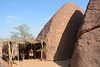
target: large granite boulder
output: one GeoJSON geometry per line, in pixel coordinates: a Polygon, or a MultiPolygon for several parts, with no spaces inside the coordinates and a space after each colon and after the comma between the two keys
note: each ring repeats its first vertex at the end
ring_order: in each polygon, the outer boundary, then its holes
{"type": "Polygon", "coordinates": [[[84,19],[83,24],[79,31],[78,37],[78,41],[76,43],[73,55],[70,66],[73,67],[100,67],[100,0],[90,0],[89,4],[88,5],[87,10],[86,10],[84,19]]]}
{"type": "Polygon", "coordinates": [[[77,33],[81,24],[83,19],[83,15],[84,11],[79,7],[75,4],[71,2],[67,3],[60,8],[56,13],[48,22],[41,31],[37,37],[37,39],[41,39],[46,41],[47,42],[46,49],[46,60],[61,60],[68,59],[72,57],[73,49],[74,49],[74,45],[77,39],[77,33]]]}

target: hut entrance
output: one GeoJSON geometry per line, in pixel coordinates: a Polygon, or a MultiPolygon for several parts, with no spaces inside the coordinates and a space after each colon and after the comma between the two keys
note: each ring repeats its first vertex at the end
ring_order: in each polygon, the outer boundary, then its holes
{"type": "Polygon", "coordinates": [[[27,41],[24,45],[23,47],[22,44],[19,44],[19,49],[20,59],[23,59],[24,61],[24,57],[26,59],[45,59],[45,45],[46,45],[45,41],[37,40],[33,41],[27,41]]]}
{"type": "MultiPolygon", "coordinates": [[[[31,45],[29,45],[28,54],[29,58],[28,56],[28,59],[45,59],[45,51],[44,51],[46,43],[45,45],[44,41],[41,42],[38,42],[31,45]]],[[[27,46],[27,48],[28,48],[28,47],[27,46]]]]}

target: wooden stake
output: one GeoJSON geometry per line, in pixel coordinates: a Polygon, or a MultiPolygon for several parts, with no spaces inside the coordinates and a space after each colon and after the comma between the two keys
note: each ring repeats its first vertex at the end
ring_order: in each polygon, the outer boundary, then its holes
{"type": "Polygon", "coordinates": [[[11,55],[10,48],[10,44],[8,40],[8,44],[9,48],[8,46],[9,56],[9,66],[11,66],[11,55]]]}

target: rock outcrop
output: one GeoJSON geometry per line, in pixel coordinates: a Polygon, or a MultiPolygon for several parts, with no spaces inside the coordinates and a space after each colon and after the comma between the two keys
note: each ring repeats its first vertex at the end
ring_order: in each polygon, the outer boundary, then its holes
{"type": "Polygon", "coordinates": [[[60,8],[56,13],[49,21],[44,27],[41,31],[37,37],[37,39],[41,39],[46,41],[47,42],[46,49],[46,60],[61,60],[68,59],[72,57],[73,49],[74,49],[74,45],[77,39],[77,33],[81,24],[82,24],[83,17],[84,11],[79,7],[75,4],[71,2],[70,2],[68,3],[67,3],[60,8]]]}
{"type": "Polygon", "coordinates": [[[76,43],[73,55],[70,66],[73,67],[100,67],[100,0],[90,0],[89,5],[88,3],[87,9],[85,13],[83,24],[81,28],[80,29],[78,36],[79,39],[78,40],[76,43]]]}

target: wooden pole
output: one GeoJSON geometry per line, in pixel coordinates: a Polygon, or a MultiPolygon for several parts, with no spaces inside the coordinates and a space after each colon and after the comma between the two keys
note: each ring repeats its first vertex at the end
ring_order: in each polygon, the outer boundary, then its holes
{"type": "Polygon", "coordinates": [[[41,43],[42,47],[41,52],[41,61],[43,59],[43,55],[42,57],[43,51],[43,40],[41,43]]]}
{"type": "Polygon", "coordinates": [[[17,48],[18,48],[18,66],[19,64],[19,44],[17,48]]]}
{"type": "MultiPolygon", "coordinates": [[[[11,55],[11,67],[12,65],[12,60],[13,50],[10,52],[12,52],[11,55]]],[[[11,48],[13,49],[12,46],[11,48]]]]}
{"type": "MultiPolygon", "coordinates": [[[[10,49],[10,61],[12,67],[12,51],[10,49]]],[[[13,49],[11,45],[10,48],[11,49],[13,49]]],[[[9,45],[11,41],[11,40],[10,38],[9,45]]]]}
{"type": "Polygon", "coordinates": [[[22,51],[23,57],[23,61],[24,59],[24,48],[22,51]]]}
{"type": "Polygon", "coordinates": [[[34,57],[36,60],[36,45],[35,43],[34,52],[34,57]]]}
{"type": "Polygon", "coordinates": [[[11,55],[10,48],[10,44],[8,40],[8,45],[9,57],[9,66],[11,66],[11,55]]]}

